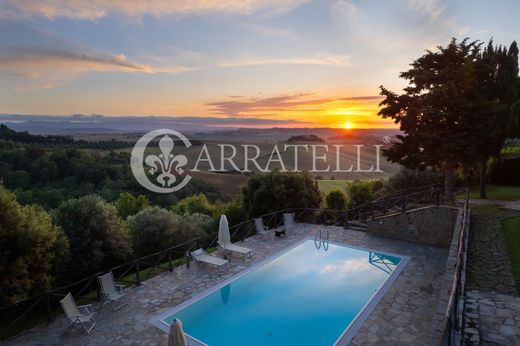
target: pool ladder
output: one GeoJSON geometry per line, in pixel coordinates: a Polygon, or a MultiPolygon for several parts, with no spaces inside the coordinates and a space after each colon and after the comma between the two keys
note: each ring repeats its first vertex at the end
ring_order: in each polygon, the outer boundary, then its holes
{"type": "Polygon", "coordinates": [[[324,231],[320,228],[316,234],[315,237],[314,242],[317,249],[320,249],[323,244],[323,248],[326,252],[327,251],[329,247],[329,231],[327,230],[324,231]]]}

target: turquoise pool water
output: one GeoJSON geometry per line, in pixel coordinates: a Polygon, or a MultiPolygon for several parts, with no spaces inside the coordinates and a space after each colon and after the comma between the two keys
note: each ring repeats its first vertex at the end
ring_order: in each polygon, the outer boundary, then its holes
{"type": "Polygon", "coordinates": [[[179,318],[182,322],[186,333],[211,346],[259,345],[332,345],[356,317],[367,303],[389,277],[401,260],[401,258],[333,244],[329,244],[327,252],[323,247],[317,249],[313,240],[308,240],[220,288],[191,303],[161,320],[164,324],[169,324],[175,318],[179,318]]]}

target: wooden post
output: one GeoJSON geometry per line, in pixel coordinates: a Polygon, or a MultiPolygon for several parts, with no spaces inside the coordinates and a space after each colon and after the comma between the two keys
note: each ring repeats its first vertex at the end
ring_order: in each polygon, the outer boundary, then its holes
{"type": "Polygon", "coordinates": [[[52,311],[51,304],[50,296],[47,292],[46,297],[46,309],[48,317],[48,320],[51,321],[53,317],[52,315],[52,311]]]}
{"type": "Polygon", "coordinates": [[[171,251],[172,250],[168,251],[168,268],[171,273],[173,269],[172,267],[171,256],[171,251]]]}
{"type": "Polygon", "coordinates": [[[140,263],[138,260],[136,263],[135,269],[136,267],[136,277],[137,285],[140,285],[141,284],[140,273],[140,263]]]}
{"type": "Polygon", "coordinates": [[[186,251],[185,258],[186,266],[188,270],[190,267],[190,255],[189,251],[186,251]]]}

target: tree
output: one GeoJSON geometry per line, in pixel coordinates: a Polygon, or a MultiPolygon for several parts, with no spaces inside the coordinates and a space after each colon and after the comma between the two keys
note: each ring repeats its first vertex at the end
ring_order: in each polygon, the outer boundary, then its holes
{"type": "Polygon", "coordinates": [[[134,216],[130,216],[128,219],[129,230],[135,254],[138,256],[143,256],[172,246],[175,242],[180,240],[181,236],[178,232],[177,224],[175,216],[167,210],[159,207],[149,207],[141,211],[134,216]]]}
{"type": "Polygon", "coordinates": [[[476,149],[471,140],[467,124],[475,110],[473,99],[476,93],[475,72],[475,62],[478,56],[480,46],[478,42],[470,42],[466,39],[459,43],[453,38],[446,48],[439,46],[436,52],[429,51],[411,64],[413,68],[400,74],[401,78],[408,80],[409,84],[401,95],[392,92],[381,86],[381,95],[386,98],[379,104],[383,107],[378,113],[382,118],[392,118],[404,134],[397,136],[400,141],[384,152],[390,161],[399,163],[408,168],[417,169],[433,168],[444,171],[446,195],[449,200],[454,200],[453,191],[454,171],[456,167],[476,155],[476,149]]]}
{"type": "Polygon", "coordinates": [[[400,163],[409,168],[422,169],[428,166],[444,172],[447,198],[452,200],[453,171],[457,167],[471,167],[478,163],[480,170],[481,197],[485,198],[486,168],[489,158],[498,156],[517,111],[514,107],[520,95],[520,79],[518,75],[518,48],[516,42],[512,43],[509,49],[501,46],[494,47],[492,41],[483,49],[478,41],[470,42],[466,39],[458,43],[454,38],[447,47],[438,47],[438,51],[434,52],[429,51],[413,63],[409,71],[401,73],[401,77],[409,81],[409,85],[400,96],[381,87],[381,94],[386,97],[381,103],[383,107],[378,114],[385,118],[392,118],[406,135],[397,137],[402,141],[395,144],[385,152],[391,161],[400,163]]]}
{"type": "Polygon", "coordinates": [[[200,194],[187,197],[181,200],[176,204],[172,206],[172,211],[177,214],[188,214],[199,213],[208,215],[212,215],[213,211],[213,207],[204,194],[200,192],[200,194]]]}
{"type": "Polygon", "coordinates": [[[118,211],[120,217],[125,219],[129,216],[134,215],[143,210],[150,205],[150,203],[147,197],[143,195],[138,195],[140,196],[135,197],[131,194],[127,192],[122,192],[119,196],[115,203],[115,206],[118,211]]]}
{"type": "Polygon", "coordinates": [[[0,273],[0,304],[11,303],[51,287],[60,266],[68,255],[68,241],[62,230],[52,223],[51,217],[43,210],[36,206],[21,206],[12,193],[0,185],[0,273]]]}
{"type": "Polygon", "coordinates": [[[342,210],[346,208],[347,201],[346,200],[345,194],[339,189],[334,189],[327,194],[326,199],[327,207],[332,210],[342,210]]]}
{"type": "Polygon", "coordinates": [[[71,257],[68,264],[71,277],[76,278],[109,268],[127,259],[131,252],[125,225],[118,215],[116,208],[96,195],[90,195],[77,199],[73,199],[63,202],[55,212],[55,222],[61,226],[69,238],[71,257]]]}
{"type": "Polygon", "coordinates": [[[348,209],[357,207],[370,201],[378,197],[380,191],[383,187],[383,182],[380,180],[367,181],[356,180],[347,183],[347,191],[348,201],[347,205],[348,209]]]}
{"type": "Polygon", "coordinates": [[[518,88],[520,78],[518,74],[519,70],[518,63],[518,48],[516,42],[512,43],[509,49],[501,46],[494,47],[491,39],[488,44],[477,57],[475,64],[476,78],[476,94],[473,99],[475,106],[474,117],[468,119],[468,127],[473,129],[468,133],[476,147],[477,159],[479,165],[480,187],[480,198],[486,198],[487,164],[491,157],[498,157],[506,139],[510,125],[514,122],[515,114],[514,104],[520,96],[518,88]]]}
{"type": "Polygon", "coordinates": [[[204,235],[211,227],[212,220],[209,216],[201,214],[197,214],[176,215],[163,208],[154,206],[145,209],[134,216],[129,217],[128,222],[133,246],[136,255],[143,256],[159,251],[191,239],[204,235]]]}
{"type": "Polygon", "coordinates": [[[284,173],[277,171],[267,173],[255,174],[249,178],[242,190],[242,195],[243,205],[246,215],[250,218],[276,211],[289,208],[319,208],[322,199],[317,182],[308,172],[292,172],[284,173]]]}
{"type": "Polygon", "coordinates": [[[409,169],[401,167],[399,171],[392,175],[385,183],[383,188],[384,192],[389,194],[401,190],[406,190],[417,187],[425,186],[427,185],[441,183],[443,179],[443,175],[438,172],[432,171],[431,169],[417,170],[409,169]]]}
{"type": "Polygon", "coordinates": [[[240,223],[246,220],[247,216],[245,214],[242,199],[238,196],[230,202],[226,203],[222,203],[221,201],[217,201],[214,205],[213,210],[213,215],[214,225],[215,229],[218,229],[221,214],[226,216],[230,226],[240,223]]]}

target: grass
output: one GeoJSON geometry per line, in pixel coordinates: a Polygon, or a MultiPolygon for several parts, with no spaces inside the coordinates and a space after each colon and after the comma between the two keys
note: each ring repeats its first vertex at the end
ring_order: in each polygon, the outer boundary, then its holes
{"type": "Polygon", "coordinates": [[[518,292],[520,293],[520,217],[513,217],[502,220],[502,227],[504,231],[505,236],[507,245],[509,258],[511,263],[512,271],[516,286],[518,292]]]}
{"type": "MultiPolygon", "coordinates": [[[[487,198],[489,199],[504,200],[508,201],[513,200],[520,200],[520,186],[498,185],[487,185],[487,198]]],[[[479,199],[479,186],[476,186],[470,189],[470,199],[479,199]]]]}
{"type": "Polygon", "coordinates": [[[471,211],[479,214],[483,214],[487,216],[492,215],[499,213],[502,207],[501,206],[493,205],[471,205],[470,207],[471,211]]]}
{"type": "Polygon", "coordinates": [[[346,185],[349,180],[318,180],[318,182],[319,188],[322,193],[327,194],[331,191],[335,189],[339,189],[345,191],[346,185]]]}

